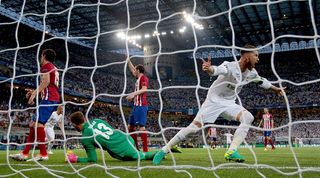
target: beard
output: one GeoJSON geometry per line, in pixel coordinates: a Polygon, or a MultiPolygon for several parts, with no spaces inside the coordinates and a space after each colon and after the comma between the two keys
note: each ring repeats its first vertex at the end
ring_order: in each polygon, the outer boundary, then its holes
{"type": "Polygon", "coordinates": [[[251,69],[255,68],[256,64],[254,62],[253,64],[249,64],[251,65],[247,68],[250,70],[253,70],[251,69]]]}
{"type": "Polygon", "coordinates": [[[251,71],[254,67],[254,65],[250,64],[248,66],[248,70],[250,70],[251,71]]]}

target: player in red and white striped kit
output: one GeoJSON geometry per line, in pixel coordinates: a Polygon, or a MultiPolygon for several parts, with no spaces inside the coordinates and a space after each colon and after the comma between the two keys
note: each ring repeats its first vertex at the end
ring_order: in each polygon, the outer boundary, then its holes
{"type": "Polygon", "coordinates": [[[214,127],[209,127],[208,132],[209,143],[210,143],[212,149],[215,149],[216,147],[217,133],[216,128],[214,127]]]}
{"type": "MultiPolygon", "coordinates": [[[[260,127],[263,121],[263,129],[273,129],[274,127],[274,121],[272,115],[270,114],[268,109],[266,108],[264,108],[264,115],[263,113],[262,118],[260,122],[258,127],[260,127]]],[[[265,152],[267,150],[267,146],[268,142],[271,144],[272,148],[273,151],[275,149],[271,136],[271,131],[269,131],[265,130],[264,133],[264,143],[265,149],[264,147],[265,152]]]]}
{"type": "MultiPolygon", "coordinates": [[[[135,67],[129,59],[129,68],[134,77],[137,79],[135,85],[135,91],[131,93],[127,96],[128,101],[133,101],[134,106],[133,107],[131,115],[130,115],[128,128],[129,132],[133,132],[137,129],[140,131],[146,131],[145,125],[146,125],[148,109],[147,95],[147,91],[149,83],[149,79],[148,78],[144,73],[144,69],[143,65],[140,64],[136,66],[135,67]]],[[[140,133],[141,138],[144,152],[148,152],[148,148],[147,133],[140,133]]],[[[131,134],[131,136],[134,140],[136,145],[136,147],[139,151],[138,145],[137,134],[131,134]]]]}
{"type": "Polygon", "coordinates": [[[34,100],[38,94],[41,94],[41,100],[38,111],[39,115],[38,117],[34,117],[32,121],[29,125],[30,129],[27,144],[24,149],[21,153],[15,154],[10,155],[10,159],[11,158],[18,161],[23,161],[27,160],[29,156],[29,152],[32,147],[32,144],[38,143],[40,154],[35,158],[40,161],[49,159],[46,148],[46,145],[44,144],[46,135],[44,127],[53,112],[57,109],[56,105],[60,102],[59,85],[59,74],[57,69],[53,63],[56,57],[56,52],[51,49],[43,49],[41,56],[41,70],[40,68],[41,75],[41,79],[37,89],[29,91],[25,97],[29,98],[28,102],[29,106],[34,104],[34,100]],[[37,133],[37,135],[34,134],[37,133]]]}

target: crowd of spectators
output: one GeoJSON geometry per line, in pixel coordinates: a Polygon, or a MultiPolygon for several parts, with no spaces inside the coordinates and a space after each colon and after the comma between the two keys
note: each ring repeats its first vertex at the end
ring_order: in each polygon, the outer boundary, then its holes
{"type": "MultiPolygon", "coordinates": [[[[120,64],[114,64],[110,62],[125,61],[125,56],[120,54],[102,53],[98,58],[97,63],[100,65],[96,67],[91,63],[94,61],[93,55],[87,54],[86,58],[74,52],[70,48],[68,66],[65,59],[59,59],[55,62],[60,70],[60,75],[63,82],[63,86],[62,90],[67,94],[89,98],[93,97],[94,92],[100,98],[113,103],[119,103],[120,97],[124,98],[126,94],[133,91],[135,79],[130,75],[129,70],[124,74],[124,62],[120,64]]],[[[310,49],[307,53],[297,52],[290,52],[290,59],[285,57],[286,53],[281,53],[275,56],[275,70],[282,80],[287,80],[291,82],[281,83],[287,88],[286,93],[290,106],[294,107],[320,105],[320,101],[319,82],[313,81],[320,77],[319,66],[316,56],[310,49]],[[306,58],[308,60],[299,60],[306,58]],[[305,84],[302,82],[310,82],[305,84]]],[[[198,93],[200,104],[204,101],[207,91],[215,77],[211,78],[200,70],[201,63],[199,62],[200,85],[205,88],[196,89],[197,85],[197,80],[195,74],[194,67],[191,66],[183,71],[186,75],[168,80],[161,80],[161,89],[157,79],[151,76],[148,88],[155,91],[148,92],[149,105],[151,110],[160,110],[162,100],[162,108],[169,111],[178,110],[198,109],[197,95],[198,93]],[[167,88],[173,86],[182,86],[177,88],[167,88]],[[187,86],[192,88],[184,88],[183,86],[187,86]]],[[[286,105],[284,98],[278,97],[271,92],[262,89],[253,83],[244,86],[239,95],[242,104],[247,108],[276,107],[285,107],[286,105]]],[[[37,75],[27,76],[21,76],[27,74],[36,74],[38,71],[38,65],[36,61],[37,48],[26,50],[19,50],[16,61],[16,67],[15,82],[31,86],[35,86],[37,75]]],[[[275,85],[279,85],[279,81],[276,77],[272,70],[268,53],[260,56],[260,64],[256,65],[260,75],[274,82],[275,85]]],[[[6,65],[12,69],[15,53],[12,51],[3,53],[0,58],[1,64],[6,65]]],[[[218,65],[223,61],[217,59],[213,64],[218,65]]],[[[123,103],[129,105],[124,99],[123,103]]],[[[231,59],[223,59],[231,61],[231,59]]]]}

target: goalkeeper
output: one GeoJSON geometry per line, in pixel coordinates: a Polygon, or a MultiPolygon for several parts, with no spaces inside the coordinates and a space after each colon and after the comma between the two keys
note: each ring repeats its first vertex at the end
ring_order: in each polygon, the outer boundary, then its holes
{"type": "Polygon", "coordinates": [[[106,151],[114,158],[125,161],[134,160],[152,160],[154,156],[155,152],[140,152],[135,148],[135,144],[132,137],[128,136],[122,132],[118,130],[113,129],[108,123],[100,119],[95,119],[85,122],[85,118],[82,112],[78,112],[71,113],[70,118],[71,122],[77,131],[82,132],[82,137],[87,137],[81,139],[81,143],[86,151],[87,157],[81,158],[72,153],[67,155],[67,159],[72,163],[80,162],[81,163],[93,162],[97,162],[96,148],[101,148],[106,151]]]}

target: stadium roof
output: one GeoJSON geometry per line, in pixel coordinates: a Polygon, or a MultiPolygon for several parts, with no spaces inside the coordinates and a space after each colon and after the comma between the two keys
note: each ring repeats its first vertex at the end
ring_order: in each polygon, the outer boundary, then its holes
{"type": "MultiPolygon", "coordinates": [[[[212,44],[229,46],[233,44],[232,39],[232,31],[235,35],[235,46],[242,46],[247,43],[258,45],[264,45],[272,41],[272,32],[277,37],[284,35],[295,35],[310,36],[317,34],[314,30],[319,31],[320,11],[320,1],[301,1],[273,1],[267,2],[264,0],[231,0],[232,4],[228,4],[228,1],[222,0],[204,0],[200,1],[186,0],[161,0],[157,1],[141,0],[120,1],[110,0],[77,0],[73,1],[69,0],[65,0],[47,1],[47,8],[45,8],[45,1],[34,0],[22,1],[14,1],[0,1],[0,13],[5,16],[15,19],[19,18],[18,14],[23,13],[22,21],[26,24],[42,31],[44,22],[47,30],[50,35],[64,37],[68,32],[70,37],[74,37],[76,42],[93,47],[96,42],[96,37],[99,36],[98,45],[102,48],[115,49],[124,47],[124,43],[116,36],[121,30],[125,33],[129,23],[130,25],[129,36],[140,38],[135,40],[141,45],[148,44],[158,44],[157,38],[151,37],[157,26],[160,39],[169,43],[175,44],[178,48],[187,48],[194,47],[194,37],[191,22],[195,22],[203,27],[203,29],[194,28],[197,35],[198,45],[208,45],[212,44]],[[186,13],[192,20],[186,21],[186,13]],[[180,31],[184,26],[187,30],[183,33],[180,31]],[[231,7],[233,11],[228,11],[231,7]],[[151,36],[146,38],[146,34],[151,36]]],[[[277,42],[288,42],[297,41],[297,38],[280,37],[277,42]]]]}

